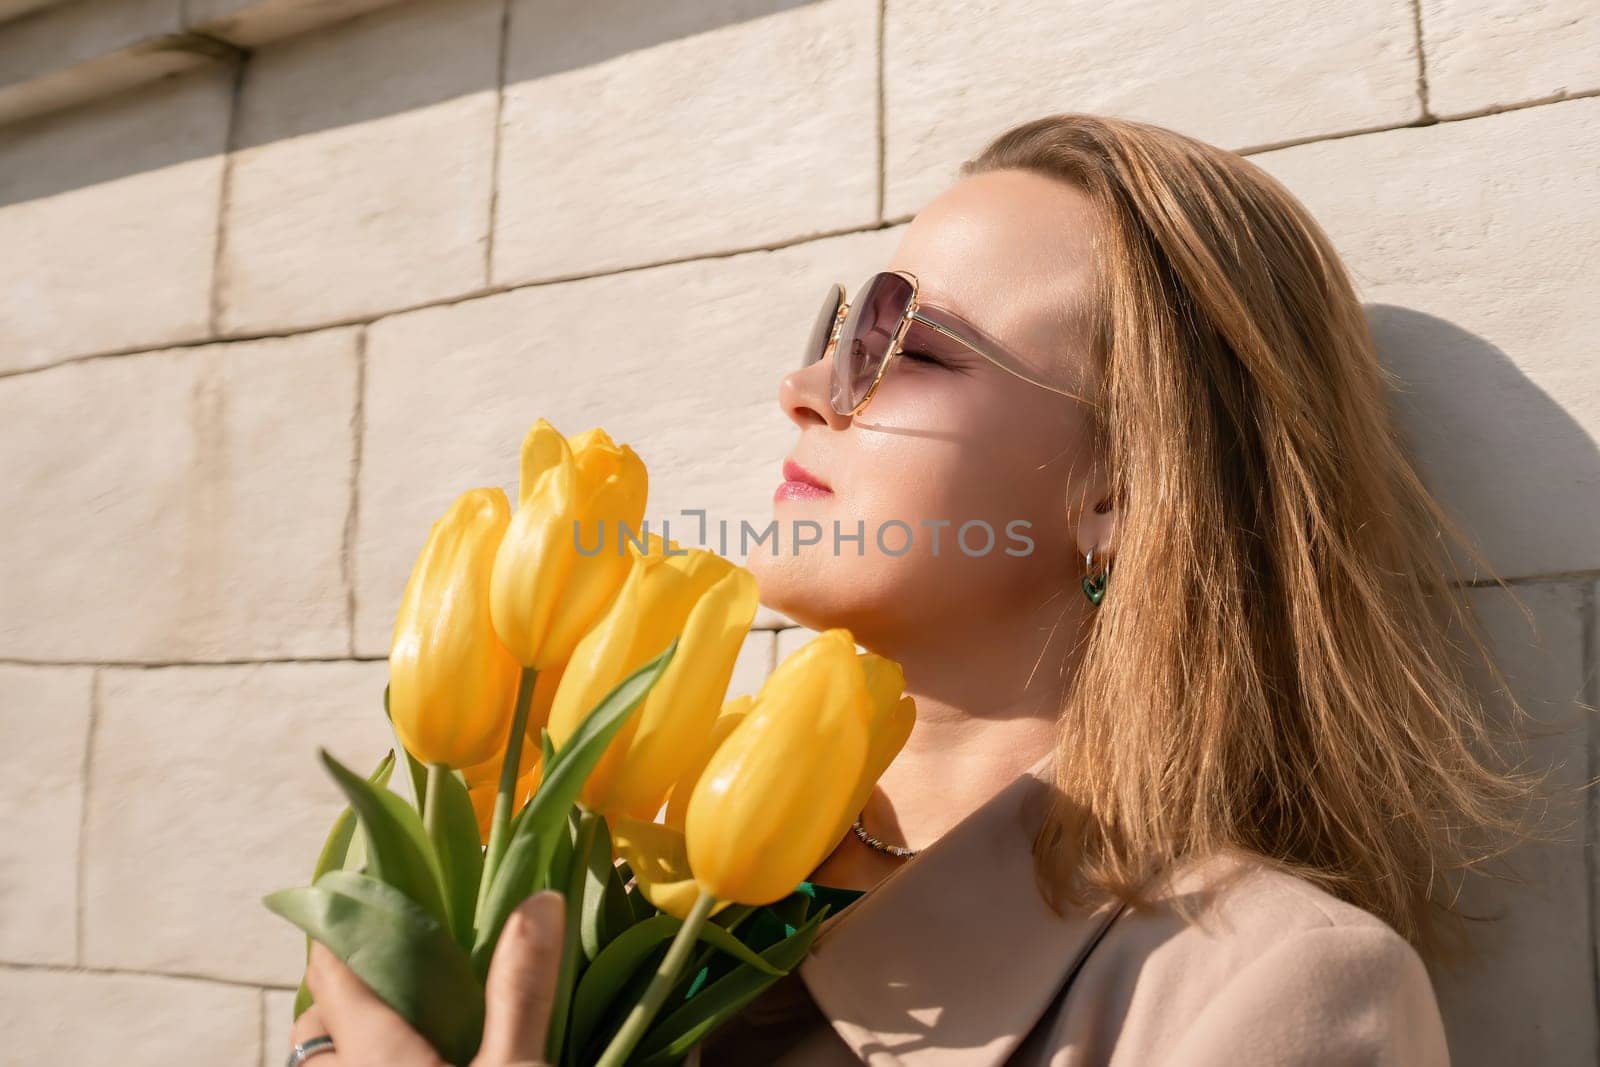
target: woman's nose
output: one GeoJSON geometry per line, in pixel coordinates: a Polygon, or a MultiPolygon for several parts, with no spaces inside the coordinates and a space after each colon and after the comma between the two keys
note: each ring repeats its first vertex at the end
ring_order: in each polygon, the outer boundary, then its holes
{"type": "Polygon", "coordinates": [[[779,404],[787,416],[798,426],[803,429],[811,425],[823,425],[835,429],[843,429],[849,425],[851,417],[840,415],[834,411],[830,397],[832,370],[832,353],[828,357],[788,373],[781,378],[779,388],[779,404]]]}

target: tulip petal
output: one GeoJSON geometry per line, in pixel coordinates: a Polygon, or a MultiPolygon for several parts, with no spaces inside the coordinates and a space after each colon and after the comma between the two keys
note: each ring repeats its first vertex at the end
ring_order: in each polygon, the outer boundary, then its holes
{"type": "Polygon", "coordinates": [[[591,485],[597,484],[616,471],[620,458],[621,450],[607,432],[602,427],[594,427],[566,438],[573,453],[584,482],[591,485]]]}
{"type": "Polygon", "coordinates": [[[506,647],[522,665],[543,669],[565,657],[548,654],[545,648],[546,635],[575,559],[573,524],[576,514],[576,476],[570,454],[564,451],[559,462],[541,472],[512,516],[492,567],[490,604],[493,627],[506,647]]]}
{"type": "Polygon", "coordinates": [[[569,443],[550,422],[540,417],[524,437],[520,451],[519,507],[524,505],[540,481],[552,471],[565,465],[573,458],[569,443]]]}
{"type": "Polygon", "coordinates": [[[690,797],[684,823],[690,862],[700,885],[720,898],[755,905],[771,903],[791,893],[839,843],[834,831],[840,825],[866,764],[868,745],[867,683],[849,631],[837,628],[823,632],[780,663],[761,688],[749,711],[710,758],[690,797]]]}
{"type": "Polygon", "coordinates": [[[579,640],[597,624],[616,596],[630,569],[631,559],[620,547],[618,528],[612,524],[595,522],[579,517],[577,523],[578,548],[567,572],[559,608],[549,620],[543,646],[545,656],[559,660],[569,659],[579,640]]]}
{"type": "Polygon", "coordinates": [[[651,535],[652,551],[638,557],[634,566],[643,572],[638,609],[642,614],[637,639],[643,648],[658,648],[681,632],[690,613],[703,595],[735,567],[731,562],[705,549],[680,549],[664,545],[659,537],[651,535]]]}
{"type": "MultiPolygon", "coordinates": [[[[559,748],[566,745],[598,702],[615,683],[638,665],[632,659],[636,633],[643,613],[638,601],[645,571],[635,565],[602,620],[583,637],[573,651],[552,702],[547,724],[552,742],[559,748]]],[[[624,723],[584,783],[579,800],[591,810],[605,811],[612,783],[637,721],[637,714],[624,723]]]]}
{"type": "Polygon", "coordinates": [[[488,759],[509,731],[520,673],[516,660],[501,642],[491,619],[491,574],[512,518],[505,495],[499,488],[476,488],[461,493],[433,527],[408,580],[396,618],[389,659],[388,709],[398,740],[416,761],[460,768],[488,759]]]}
{"type": "Polygon", "coordinates": [[[626,576],[632,560],[624,548],[626,532],[636,532],[640,527],[646,503],[648,480],[645,466],[630,446],[618,446],[598,427],[570,440],[577,477],[576,513],[578,550],[561,597],[561,609],[550,620],[545,650],[548,657],[564,659],[570,655],[577,642],[600,618],[626,576]]]}
{"type": "Polygon", "coordinates": [[[879,705],[873,716],[870,726],[868,757],[850,803],[832,835],[841,840],[863,808],[882,775],[903,747],[914,725],[916,713],[914,699],[908,695],[890,698],[887,705],[879,705]]]}
{"type": "Polygon", "coordinates": [[[666,825],[682,829],[689,799],[707,763],[716,750],[745,716],[753,702],[753,696],[744,693],[724,703],[721,712],[713,725],[710,735],[696,758],[673,786],[667,801],[664,821],[666,825]]]}
{"type": "MultiPolygon", "coordinates": [[[[755,576],[743,567],[697,568],[697,572],[723,572],[703,594],[696,597],[683,624],[681,651],[649,695],[629,744],[626,770],[615,785],[610,801],[617,809],[644,818],[658,810],[670,789],[700,754],[715,722],[739,653],[759,603],[755,576]]],[[[692,585],[684,591],[693,596],[692,585]]]]}
{"type": "MultiPolygon", "coordinates": [[[[681,920],[685,920],[701,891],[689,867],[685,838],[681,830],[625,815],[607,817],[614,843],[634,874],[639,891],[657,908],[681,920]]],[[[733,902],[721,900],[713,908],[709,915],[714,915],[733,902]]]]}
{"type": "Polygon", "coordinates": [[[885,712],[892,709],[905,688],[905,678],[903,668],[894,660],[870,652],[857,654],[863,668],[870,699],[875,709],[885,712]]]}

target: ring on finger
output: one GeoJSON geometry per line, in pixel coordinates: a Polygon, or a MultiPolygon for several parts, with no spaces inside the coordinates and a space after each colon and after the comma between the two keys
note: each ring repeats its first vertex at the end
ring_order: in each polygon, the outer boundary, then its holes
{"type": "Polygon", "coordinates": [[[332,1037],[327,1034],[310,1038],[303,1042],[296,1044],[291,1051],[284,1067],[299,1067],[308,1059],[322,1053],[335,1051],[334,1043],[332,1037]]]}

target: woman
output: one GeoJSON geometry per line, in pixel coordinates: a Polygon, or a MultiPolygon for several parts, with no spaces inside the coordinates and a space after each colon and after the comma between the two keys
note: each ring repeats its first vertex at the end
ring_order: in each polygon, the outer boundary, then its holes
{"type": "MultiPolygon", "coordinates": [[[[811,879],[849,903],[825,923],[804,963],[691,1053],[691,1064],[1448,1063],[1443,1028],[1422,956],[1452,957],[1448,874],[1474,867],[1517,829],[1539,778],[1506,771],[1452,638],[1459,627],[1499,682],[1439,536],[1446,532],[1482,562],[1420,483],[1387,416],[1386,385],[1361,307],[1331,245],[1294,197],[1244,158],[1148,124],[1066,113],[1029,122],[998,137],[908,227],[891,263],[844,310],[831,295],[802,367],[782,379],[779,404],[800,430],[774,504],[781,542],[750,557],[766,603],[812,629],[847,626],[862,646],[901,662],[918,709],[917,726],[848,834],[811,879]],[[793,550],[784,538],[804,525],[815,543],[793,550]]],[[[349,972],[320,950],[311,974],[321,1016],[296,1025],[297,1037],[333,1031],[348,1064],[371,1037],[339,1017],[349,972]]]]}

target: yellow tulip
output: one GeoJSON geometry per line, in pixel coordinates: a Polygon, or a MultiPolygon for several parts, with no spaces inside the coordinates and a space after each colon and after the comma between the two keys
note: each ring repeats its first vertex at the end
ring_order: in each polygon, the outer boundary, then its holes
{"type": "Polygon", "coordinates": [[[645,465],[628,445],[617,446],[603,429],[594,428],[567,440],[546,419],[539,418],[523,440],[518,504],[495,560],[491,582],[491,615],[500,638],[523,666],[542,669],[568,658],[578,641],[603,612],[628,574],[630,559],[621,549],[625,527],[636,534],[642,523],[648,482],[645,465]]]}
{"type": "MultiPolygon", "coordinates": [[[[681,920],[686,919],[702,889],[691,872],[684,834],[681,829],[624,815],[606,817],[615,850],[627,862],[635,877],[637,888],[654,907],[681,920]]],[[[718,900],[706,917],[715,915],[735,901],[718,900]]]]}
{"type": "Polygon", "coordinates": [[[669,794],[663,819],[658,820],[681,831],[683,827],[689,799],[694,786],[714,752],[746,715],[753,703],[754,697],[748,693],[731,698],[725,703],[700,754],[674,786],[669,794]]]}
{"type": "Polygon", "coordinates": [[[484,761],[503,745],[511,727],[521,667],[499,640],[490,618],[490,572],[510,520],[510,504],[499,488],[476,488],[462,493],[433,525],[404,590],[393,633],[389,661],[390,714],[399,740],[418,761],[458,768],[484,761]]]}
{"type": "Polygon", "coordinates": [[[915,703],[912,697],[902,694],[904,687],[904,672],[898,663],[872,653],[859,653],[857,657],[866,676],[870,705],[869,739],[867,763],[841,819],[827,839],[836,843],[842,839],[863,808],[881,776],[903,747],[911,732],[915,719],[915,703]]]}
{"type": "Polygon", "coordinates": [[[682,919],[702,891],[723,902],[762,905],[784,898],[835,849],[882,773],[907,740],[916,713],[913,698],[902,695],[903,676],[897,664],[872,654],[856,654],[850,631],[836,628],[820,634],[782,662],[753,698],[736,698],[725,705],[703,757],[674,787],[662,823],[622,815],[608,820],[619,851],[636,874],[640,891],[658,908],[682,919]]]}
{"type": "Polygon", "coordinates": [[[652,818],[675,783],[703,749],[715,721],[739,651],[757,608],[757,588],[752,572],[704,549],[682,549],[652,533],[643,552],[629,544],[632,567],[603,618],[582,638],[572,654],[555,695],[547,725],[554,743],[561,747],[606,694],[632,672],[679,637],[677,651],[644,700],[616,733],[581,790],[579,800],[589,811],[652,818]]]}

